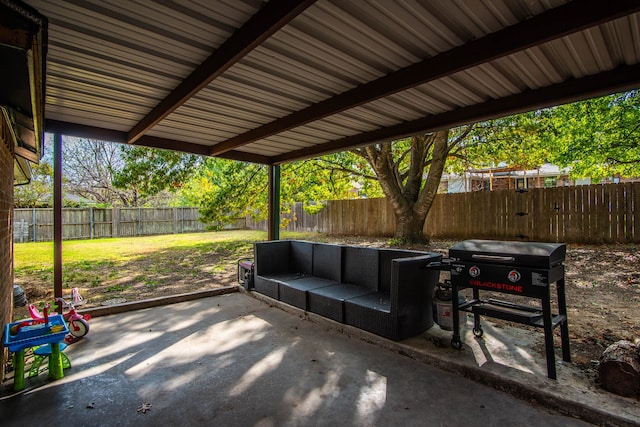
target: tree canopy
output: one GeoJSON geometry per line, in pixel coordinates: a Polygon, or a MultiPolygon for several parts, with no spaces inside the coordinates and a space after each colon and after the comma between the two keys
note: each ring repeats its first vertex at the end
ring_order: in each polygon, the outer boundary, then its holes
{"type": "Polygon", "coordinates": [[[493,120],[477,124],[465,147],[466,154],[464,162],[451,162],[450,166],[458,172],[467,165],[474,167],[496,166],[501,163],[526,168],[533,168],[547,162],[569,169],[571,176],[575,178],[591,178],[596,181],[609,177],[640,177],[640,94],[637,90],[624,93],[611,95],[493,120]]]}
{"type": "MultiPolygon", "coordinates": [[[[250,215],[257,220],[266,218],[267,209],[267,166],[216,158],[211,158],[205,160],[195,173],[178,192],[183,204],[199,207],[202,220],[215,228],[234,222],[239,216],[250,215]]],[[[316,161],[303,161],[284,165],[281,169],[281,213],[287,213],[294,202],[303,202],[306,210],[311,213],[318,211],[322,206],[317,201],[355,197],[351,191],[353,187],[353,178],[344,172],[334,171],[321,168],[316,161]]]]}
{"type": "Polygon", "coordinates": [[[21,185],[14,187],[14,206],[18,208],[33,208],[46,207],[50,206],[52,197],[53,171],[51,164],[43,160],[40,164],[32,167],[31,180],[29,184],[21,185]]]}
{"type": "Polygon", "coordinates": [[[629,177],[640,177],[640,94],[637,90],[625,93],[612,95],[557,107],[549,110],[545,117],[546,125],[550,131],[547,140],[550,153],[550,161],[559,165],[570,167],[572,176],[579,177],[589,177],[597,179],[614,176],[629,177]]]}

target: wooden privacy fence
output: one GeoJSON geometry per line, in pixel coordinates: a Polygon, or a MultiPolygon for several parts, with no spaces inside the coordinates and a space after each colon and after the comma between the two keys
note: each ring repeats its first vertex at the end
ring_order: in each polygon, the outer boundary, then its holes
{"type": "MultiPolygon", "coordinates": [[[[485,238],[490,239],[583,243],[640,242],[640,183],[630,183],[531,189],[522,191],[506,190],[437,195],[424,227],[424,233],[428,238],[453,239],[485,238]]],[[[305,213],[300,202],[294,206],[290,214],[284,215],[288,221],[285,231],[314,231],[344,235],[379,236],[392,236],[395,230],[394,213],[385,199],[359,199],[327,202],[325,208],[318,214],[312,215],[305,213]]],[[[248,228],[266,229],[266,222],[253,222],[247,217],[248,228]]]]}
{"type": "MultiPolygon", "coordinates": [[[[140,236],[204,231],[207,226],[199,221],[198,209],[189,207],[149,208],[93,208],[71,208],[63,209],[63,240],[140,236]]],[[[39,241],[51,241],[53,234],[53,209],[14,209],[14,242],[39,241]]],[[[244,218],[236,224],[225,228],[244,228],[244,218]]]]}
{"type": "MultiPolygon", "coordinates": [[[[462,240],[472,238],[579,243],[615,243],[640,242],[640,182],[630,183],[531,189],[523,191],[509,190],[489,191],[437,195],[424,227],[424,233],[429,238],[462,240]]],[[[206,226],[199,221],[197,208],[95,208],[63,209],[63,240],[152,235],[204,231],[206,226]]],[[[394,212],[385,198],[327,201],[326,207],[317,214],[312,215],[305,212],[301,203],[295,203],[290,213],[282,216],[286,226],[282,229],[292,231],[314,231],[337,235],[392,236],[395,230],[394,212]]],[[[53,240],[53,209],[14,209],[14,242],[53,240]]],[[[225,228],[238,228],[267,229],[266,221],[254,222],[248,216],[225,228]]]]}
{"type": "Polygon", "coordinates": [[[582,243],[627,243],[640,241],[640,183],[613,184],[530,189],[523,192],[509,190],[439,195],[427,219],[425,233],[428,237],[461,239],[474,238],[582,243]]]}

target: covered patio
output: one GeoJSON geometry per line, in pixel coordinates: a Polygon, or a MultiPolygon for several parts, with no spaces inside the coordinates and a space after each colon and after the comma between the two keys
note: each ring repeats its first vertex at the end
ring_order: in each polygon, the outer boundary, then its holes
{"type": "MultiPolygon", "coordinates": [[[[56,176],[55,295],[62,294],[61,171],[62,134],[266,164],[269,168],[270,238],[278,239],[279,209],[279,164],[374,143],[640,87],[640,0],[517,1],[479,0],[385,2],[306,0],[169,2],[5,0],[0,7],[30,24],[13,28],[11,20],[2,21],[1,44],[28,53],[31,61],[7,77],[30,83],[14,103],[2,97],[7,126],[21,130],[4,139],[21,170],[40,159],[42,132],[53,132],[56,176]]],[[[446,423],[453,412],[461,418],[466,407],[470,414],[500,417],[506,407],[518,408],[519,401],[503,401],[498,408],[465,395],[481,396],[488,391],[459,378],[446,377],[435,392],[423,384],[434,384],[440,372],[348,340],[336,334],[239,294],[201,304],[191,303],[97,319],[91,338],[68,350],[75,367],[65,379],[9,401],[2,400],[2,413],[19,423],[84,416],[99,415],[110,423],[133,422],[122,402],[155,404],[143,420],[150,422],[191,419],[197,422],[291,424],[337,420],[363,424],[388,422],[446,423]],[[354,356],[344,360],[328,357],[325,350],[334,347],[354,356]],[[296,330],[311,328],[314,339],[298,337],[296,330]],[[380,370],[366,368],[377,363],[375,357],[388,358],[380,370]],[[384,382],[384,403],[375,399],[384,382]],[[457,391],[443,402],[442,390],[457,391]],[[237,306],[220,309],[231,298],[237,306]],[[313,341],[326,333],[329,341],[313,341]],[[288,362],[297,369],[282,368],[288,362]],[[430,415],[443,407],[442,415],[430,415]]],[[[1,230],[3,277],[0,287],[2,320],[10,319],[11,235],[1,230]]],[[[534,376],[524,376],[537,389],[567,394],[563,386],[534,376]]],[[[2,167],[3,177],[14,177],[14,168],[2,167]]],[[[522,375],[518,371],[504,380],[511,385],[522,375]]],[[[11,206],[9,191],[2,191],[2,203],[11,206]]],[[[3,209],[3,223],[11,224],[10,210],[3,209]]],[[[479,379],[477,371],[461,368],[468,377],[479,379]]],[[[451,360],[433,363],[446,369],[451,360]]],[[[445,350],[455,358],[470,356],[445,350]]]]}
{"type": "Polygon", "coordinates": [[[480,419],[483,425],[588,425],[575,417],[597,424],[632,425],[640,421],[633,401],[581,386],[573,379],[571,366],[559,366],[562,381],[556,382],[545,378],[544,357],[530,350],[535,346],[521,330],[489,328],[483,345],[468,337],[469,349],[462,352],[433,345],[439,331],[431,331],[430,341],[421,336],[397,343],[273,302],[269,304],[242,293],[235,293],[91,319],[92,333],[66,350],[73,364],[62,380],[46,383],[46,372],[30,381],[27,392],[0,400],[3,425],[21,425],[45,422],[58,426],[70,421],[77,425],[327,425],[477,425],[480,419]],[[516,356],[506,348],[517,341],[521,350],[516,356]],[[145,403],[151,405],[147,413],[137,411],[145,403]],[[528,402],[538,402],[547,407],[533,405],[528,402]]]}

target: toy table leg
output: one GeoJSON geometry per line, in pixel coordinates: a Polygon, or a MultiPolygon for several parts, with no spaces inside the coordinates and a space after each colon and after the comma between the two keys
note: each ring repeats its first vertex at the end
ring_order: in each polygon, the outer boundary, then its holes
{"type": "Polygon", "coordinates": [[[14,353],[14,391],[22,391],[25,387],[25,382],[24,375],[25,371],[24,360],[24,349],[14,353]]]}
{"type": "Polygon", "coordinates": [[[60,350],[60,343],[51,343],[51,354],[49,358],[49,371],[48,378],[54,380],[60,379],[64,377],[63,371],[63,367],[62,358],[60,350]]]}

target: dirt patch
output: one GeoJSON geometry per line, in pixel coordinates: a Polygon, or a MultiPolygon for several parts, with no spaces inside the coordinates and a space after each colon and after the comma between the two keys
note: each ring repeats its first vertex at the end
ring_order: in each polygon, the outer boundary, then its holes
{"type": "MultiPolygon", "coordinates": [[[[632,341],[640,336],[640,244],[619,244],[615,245],[568,245],[566,264],[566,291],[573,362],[590,378],[595,381],[598,358],[610,343],[623,339],[632,341]]],[[[134,301],[237,284],[237,259],[251,256],[251,245],[244,243],[239,247],[228,246],[204,245],[194,250],[174,250],[146,255],[122,265],[108,263],[87,265],[85,275],[81,266],[75,266],[76,277],[65,277],[66,292],[70,294],[72,287],[78,287],[85,300],[85,307],[98,306],[108,300],[123,299],[134,301]]],[[[15,279],[24,289],[30,302],[38,303],[52,298],[51,281],[38,276],[25,274],[15,279]]],[[[317,239],[326,242],[378,247],[388,247],[388,238],[332,237],[319,235],[317,239]]],[[[454,241],[434,241],[427,245],[406,248],[438,252],[446,255],[454,241]]],[[[15,309],[14,319],[29,316],[25,307],[15,309]]],[[[500,299],[507,299],[504,294],[500,294],[500,299]]]]}

